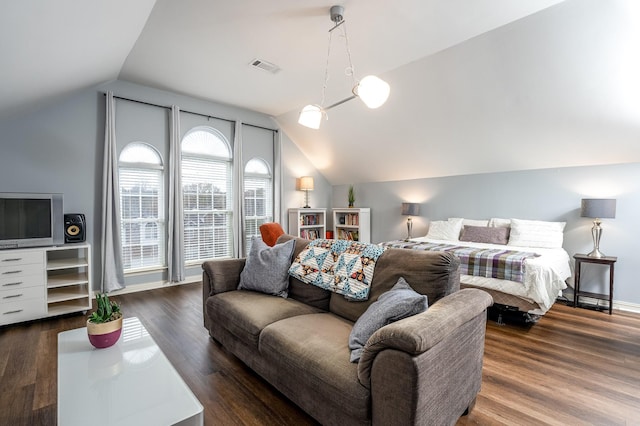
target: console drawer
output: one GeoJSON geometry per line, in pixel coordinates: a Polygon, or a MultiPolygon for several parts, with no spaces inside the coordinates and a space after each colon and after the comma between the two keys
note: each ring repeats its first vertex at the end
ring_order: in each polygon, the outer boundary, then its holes
{"type": "Polygon", "coordinates": [[[9,303],[0,303],[0,325],[13,323],[40,318],[45,316],[45,303],[43,297],[36,299],[22,300],[9,303]]]}
{"type": "Polygon", "coordinates": [[[16,265],[37,265],[44,266],[44,256],[43,251],[39,250],[12,250],[7,252],[0,251],[0,267],[16,265]]]}
{"type": "Polygon", "coordinates": [[[3,275],[0,272],[0,291],[19,288],[39,286],[44,288],[44,276],[42,271],[32,268],[31,270],[20,273],[12,274],[11,273],[3,275]]]}
{"type": "Polygon", "coordinates": [[[32,299],[44,299],[44,287],[26,287],[24,288],[20,288],[4,290],[0,291],[0,304],[11,303],[32,299]]]}

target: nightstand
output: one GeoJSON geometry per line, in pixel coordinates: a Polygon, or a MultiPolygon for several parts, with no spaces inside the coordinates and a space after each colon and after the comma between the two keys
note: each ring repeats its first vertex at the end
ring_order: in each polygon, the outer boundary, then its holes
{"type": "Polygon", "coordinates": [[[575,279],[574,300],[573,305],[574,307],[579,306],[579,297],[582,296],[590,297],[598,299],[608,300],[609,304],[609,315],[612,315],[613,296],[614,288],[614,265],[618,257],[606,256],[599,258],[593,257],[583,254],[574,254],[575,264],[575,279]],[[604,264],[609,266],[609,294],[604,294],[581,291],[580,287],[581,267],[582,263],[604,264]]]}

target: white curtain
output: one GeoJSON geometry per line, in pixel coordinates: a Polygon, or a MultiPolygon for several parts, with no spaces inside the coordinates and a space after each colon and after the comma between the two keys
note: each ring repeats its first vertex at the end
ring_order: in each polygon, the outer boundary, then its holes
{"type": "Polygon", "coordinates": [[[233,186],[234,202],[234,245],[235,257],[245,257],[245,239],[244,218],[245,214],[244,201],[244,163],[242,157],[242,122],[236,120],[234,135],[234,164],[233,186]]]}
{"type": "Polygon", "coordinates": [[[174,282],[179,282],[184,280],[186,274],[184,256],[184,248],[183,244],[184,236],[183,205],[181,174],[181,146],[180,123],[180,108],[174,105],[172,108],[172,113],[170,127],[170,149],[169,164],[170,168],[169,179],[169,207],[168,230],[168,265],[169,281],[174,282]]]}
{"type": "Polygon", "coordinates": [[[109,292],[125,288],[120,236],[120,200],[116,148],[115,123],[115,101],[113,92],[109,91],[106,96],[105,142],[104,151],[103,176],[102,219],[102,230],[101,234],[102,248],[102,273],[101,292],[109,292]]]}
{"type": "Polygon", "coordinates": [[[273,183],[274,195],[273,200],[274,204],[273,209],[274,207],[273,213],[274,221],[283,224],[285,223],[281,216],[282,202],[282,184],[283,186],[282,177],[282,148],[281,131],[273,131],[274,143],[274,158],[273,171],[274,169],[273,177],[274,175],[273,183]]]}

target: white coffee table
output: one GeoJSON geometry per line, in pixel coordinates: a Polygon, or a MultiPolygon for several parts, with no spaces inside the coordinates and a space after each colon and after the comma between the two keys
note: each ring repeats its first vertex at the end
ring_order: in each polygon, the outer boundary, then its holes
{"type": "Polygon", "coordinates": [[[94,424],[117,425],[203,425],[203,407],[153,340],[138,318],[124,318],[122,336],[114,346],[104,349],[95,349],[89,342],[85,328],[58,333],[58,425],[65,426],[94,424]]]}

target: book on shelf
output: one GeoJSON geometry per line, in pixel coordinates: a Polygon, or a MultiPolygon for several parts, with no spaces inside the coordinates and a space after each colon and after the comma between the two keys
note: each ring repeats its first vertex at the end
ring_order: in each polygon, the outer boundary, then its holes
{"type": "Polygon", "coordinates": [[[353,241],[359,241],[359,235],[358,231],[347,230],[343,229],[338,229],[338,239],[353,241]]]}
{"type": "Polygon", "coordinates": [[[300,225],[304,226],[315,225],[319,224],[320,220],[319,215],[315,214],[304,214],[300,216],[300,225]]]}
{"type": "Polygon", "coordinates": [[[316,229],[310,229],[306,230],[301,230],[300,233],[300,237],[306,239],[312,240],[315,239],[320,238],[320,231],[316,229]]]}
{"type": "Polygon", "coordinates": [[[347,213],[349,214],[344,214],[339,217],[339,221],[341,225],[342,224],[352,226],[358,226],[359,224],[359,214],[355,213],[347,213]]]}

